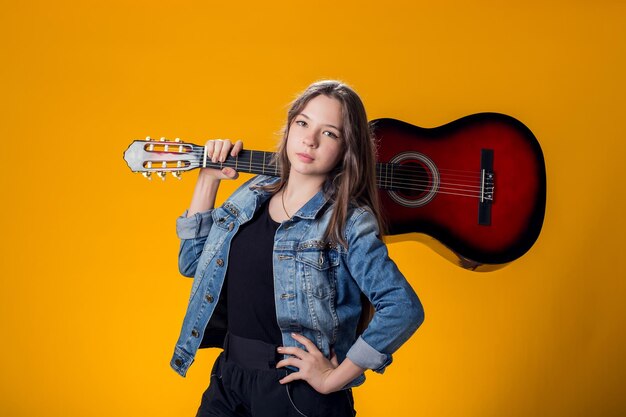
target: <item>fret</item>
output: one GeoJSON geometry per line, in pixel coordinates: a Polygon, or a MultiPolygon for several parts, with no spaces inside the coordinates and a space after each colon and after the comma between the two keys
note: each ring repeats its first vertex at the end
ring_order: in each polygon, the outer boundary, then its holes
{"type": "Polygon", "coordinates": [[[261,152],[257,151],[253,157],[251,159],[253,168],[251,172],[257,173],[258,174],[262,174],[264,171],[264,166],[265,152],[261,152]]]}
{"type": "MultiPolygon", "coordinates": [[[[228,156],[226,161],[213,163],[210,159],[208,155],[206,146],[189,144],[191,150],[182,154],[186,160],[190,161],[190,165],[200,168],[214,168],[218,169],[226,167],[231,167],[237,171],[248,173],[260,174],[278,176],[280,172],[278,165],[274,162],[274,153],[255,150],[243,150],[235,157],[228,156]]],[[[172,152],[172,146],[168,149],[172,152]]]]}

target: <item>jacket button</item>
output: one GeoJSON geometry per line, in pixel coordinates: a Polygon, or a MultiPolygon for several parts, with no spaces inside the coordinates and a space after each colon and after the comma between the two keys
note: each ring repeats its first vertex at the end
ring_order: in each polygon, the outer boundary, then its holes
{"type": "Polygon", "coordinates": [[[180,358],[176,358],[174,362],[176,366],[181,366],[183,362],[182,361],[180,358]]]}
{"type": "Polygon", "coordinates": [[[199,336],[199,332],[195,329],[193,329],[191,333],[192,335],[193,336],[197,338],[199,336]]]}
{"type": "Polygon", "coordinates": [[[205,297],[208,302],[211,303],[215,300],[214,299],[212,295],[211,294],[207,294],[205,297]]]}
{"type": "Polygon", "coordinates": [[[223,259],[219,258],[216,262],[218,266],[222,267],[224,264],[224,263],[223,259]]]}

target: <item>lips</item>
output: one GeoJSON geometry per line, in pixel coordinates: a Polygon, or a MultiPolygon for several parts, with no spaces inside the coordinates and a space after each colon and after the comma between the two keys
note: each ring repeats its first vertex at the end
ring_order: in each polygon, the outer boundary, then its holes
{"type": "Polygon", "coordinates": [[[297,157],[303,162],[308,163],[312,162],[314,159],[313,157],[305,153],[296,153],[297,157]]]}

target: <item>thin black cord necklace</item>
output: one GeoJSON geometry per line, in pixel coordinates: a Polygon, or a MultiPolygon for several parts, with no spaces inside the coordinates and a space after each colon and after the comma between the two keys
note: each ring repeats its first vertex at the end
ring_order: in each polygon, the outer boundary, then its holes
{"type": "Polygon", "coordinates": [[[282,206],[284,211],[288,218],[289,220],[292,217],[288,212],[285,205],[284,197],[286,189],[286,186],[285,189],[282,190],[281,197],[282,206]]]}

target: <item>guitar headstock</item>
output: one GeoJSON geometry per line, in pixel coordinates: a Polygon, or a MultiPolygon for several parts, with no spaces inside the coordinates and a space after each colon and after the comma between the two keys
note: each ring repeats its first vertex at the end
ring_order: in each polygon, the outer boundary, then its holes
{"type": "Polygon", "coordinates": [[[195,155],[194,150],[195,145],[183,142],[177,138],[173,141],[162,138],[159,141],[148,137],[144,140],[139,140],[133,141],[124,153],[124,158],[132,172],[141,172],[146,178],[150,179],[154,171],[163,181],[168,171],[179,180],[182,171],[187,171],[197,167],[198,155],[195,155]]]}

